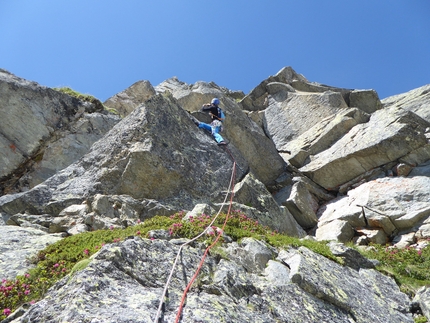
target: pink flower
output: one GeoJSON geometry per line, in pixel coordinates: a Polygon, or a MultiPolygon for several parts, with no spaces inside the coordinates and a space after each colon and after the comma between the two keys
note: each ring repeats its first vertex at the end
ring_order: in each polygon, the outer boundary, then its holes
{"type": "Polygon", "coordinates": [[[5,308],[3,311],[3,313],[5,316],[9,316],[11,314],[11,310],[9,308],[5,308]]]}
{"type": "Polygon", "coordinates": [[[111,230],[115,229],[114,228],[111,224],[110,229],[111,230]]]}
{"type": "Polygon", "coordinates": [[[211,227],[206,230],[206,234],[210,236],[215,235],[214,229],[211,227]]]}
{"type": "Polygon", "coordinates": [[[29,291],[28,289],[24,291],[25,296],[26,295],[30,294],[30,289],[29,291]]]}
{"type": "Polygon", "coordinates": [[[90,250],[86,249],[82,252],[86,255],[90,254],[89,253],[89,251],[90,250]]]}
{"type": "Polygon", "coordinates": [[[422,250],[418,250],[417,252],[420,257],[422,253],[422,250]]]}
{"type": "Polygon", "coordinates": [[[30,276],[30,274],[26,273],[25,276],[27,278],[31,277],[30,276]]]}
{"type": "Polygon", "coordinates": [[[140,218],[139,220],[138,218],[137,223],[140,224],[141,222],[140,218]]]}
{"type": "Polygon", "coordinates": [[[59,264],[57,263],[52,266],[55,268],[59,267],[59,264]]]}
{"type": "Polygon", "coordinates": [[[139,231],[137,231],[137,235],[140,235],[142,233],[139,231]]]}

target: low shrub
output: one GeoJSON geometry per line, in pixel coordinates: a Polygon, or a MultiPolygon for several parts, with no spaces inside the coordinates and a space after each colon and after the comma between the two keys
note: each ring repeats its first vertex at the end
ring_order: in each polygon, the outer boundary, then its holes
{"type": "MultiPolygon", "coordinates": [[[[119,242],[131,236],[148,237],[148,232],[152,230],[161,229],[168,231],[173,238],[193,238],[200,234],[212,221],[212,217],[204,214],[184,221],[185,212],[179,212],[169,217],[163,216],[156,216],[134,226],[123,229],[115,229],[87,232],[65,238],[49,246],[37,254],[31,261],[36,265],[24,275],[19,276],[12,280],[3,279],[0,286],[0,320],[4,319],[24,303],[31,303],[41,299],[51,286],[66,275],[71,274],[83,269],[88,265],[90,257],[106,244],[119,242]]],[[[401,250],[375,245],[365,251],[361,251],[366,257],[379,260],[381,264],[377,269],[395,278],[402,290],[410,294],[419,287],[430,283],[430,274],[427,270],[430,266],[430,248],[416,250],[412,248],[401,250]]],[[[339,258],[334,256],[325,242],[294,238],[278,233],[248,217],[239,210],[235,210],[229,214],[227,224],[224,229],[225,234],[237,242],[246,237],[251,237],[264,241],[273,246],[283,248],[304,246],[334,261],[340,262],[339,258]]],[[[212,243],[225,222],[227,215],[223,212],[200,239],[207,244],[212,243]]],[[[227,257],[221,250],[215,251],[216,256],[227,257]]]]}

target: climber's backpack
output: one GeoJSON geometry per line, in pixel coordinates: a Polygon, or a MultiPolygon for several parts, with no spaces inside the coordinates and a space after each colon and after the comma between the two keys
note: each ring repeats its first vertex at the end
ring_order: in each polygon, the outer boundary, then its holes
{"type": "Polygon", "coordinates": [[[224,122],[225,120],[225,115],[223,111],[219,106],[218,108],[218,115],[221,122],[224,122]]]}

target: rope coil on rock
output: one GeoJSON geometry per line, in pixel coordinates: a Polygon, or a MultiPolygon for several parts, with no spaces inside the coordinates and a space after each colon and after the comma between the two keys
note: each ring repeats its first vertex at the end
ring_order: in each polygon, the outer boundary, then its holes
{"type": "Polygon", "coordinates": [[[190,282],[187,286],[182,297],[181,302],[175,322],[179,322],[184,302],[188,291],[198,274],[210,249],[217,243],[224,230],[226,224],[231,210],[234,193],[233,193],[235,177],[236,173],[236,163],[233,157],[230,152],[230,154],[233,159],[233,163],[232,172],[228,189],[223,202],[221,205],[219,210],[208,226],[197,236],[181,245],[179,249],[175,260],[161,296],[159,306],[156,315],[154,319],[154,323],[158,323],[163,306],[164,300],[166,296],[168,289],[170,283],[176,266],[183,248],[188,245],[195,241],[205,234],[207,230],[211,228],[213,224],[220,214],[222,209],[226,202],[230,191],[232,192],[229,205],[228,211],[222,229],[212,244],[206,249],[204,254],[195,273],[190,282]]]}

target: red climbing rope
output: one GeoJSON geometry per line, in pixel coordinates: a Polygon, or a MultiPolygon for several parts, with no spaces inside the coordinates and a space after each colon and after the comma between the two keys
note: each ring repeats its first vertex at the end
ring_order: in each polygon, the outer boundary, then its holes
{"type": "Polygon", "coordinates": [[[211,227],[220,213],[227,199],[228,194],[231,190],[231,196],[228,211],[222,229],[214,241],[206,250],[201,260],[197,270],[192,279],[186,288],[184,292],[178,312],[176,320],[177,323],[180,318],[184,302],[188,291],[199,272],[209,251],[217,242],[224,231],[226,223],[227,223],[231,210],[234,193],[234,185],[236,173],[236,163],[230,151],[226,148],[233,160],[233,165],[231,177],[228,190],[225,198],[218,212],[206,229],[198,235],[192,239],[185,243],[181,245],[178,252],[171,271],[160,299],[159,307],[154,319],[154,323],[158,323],[165,297],[167,293],[168,287],[173,276],[174,270],[178,261],[183,248],[187,245],[191,243],[199,238],[207,232],[211,227]]]}
{"type": "Polygon", "coordinates": [[[232,179],[233,185],[228,211],[224,222],[221,230],[214,241],[211,245],[207,247],[197,268],[195,273],[186,287],[184,291],[178,311],[175,321],[175,323],[178,323],[181,317],[182,309],[185,302],[186,296],[194,281],[197,277],[201,269],[206,258],[208,253],[213,246],[215,246],[224,231],[226,225],[230,215],[234,194],[234,188],[235,172],[236,164],[234,161],[233,168],[233,174],[232,179]]]}

